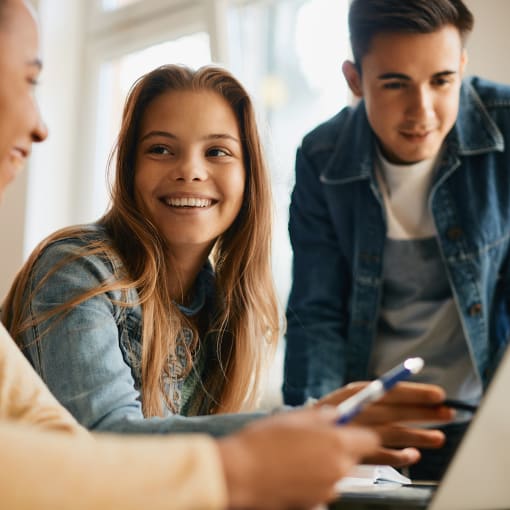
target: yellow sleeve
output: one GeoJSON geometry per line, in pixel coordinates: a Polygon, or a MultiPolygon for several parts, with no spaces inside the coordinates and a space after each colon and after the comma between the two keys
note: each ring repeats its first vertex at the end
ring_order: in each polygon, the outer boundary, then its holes
{"type": "Polygon", "coordinates": [[[41,426],[45,428],[81,434],[85,434],[84,430],[64,407],[60,405],[23,355],[2,325],[0,323],[0,419],[16,420],[23,423],[41,426]]]}
{"type": "Polygon", "coordinates": [[[186,510],[190,509],[211,510],[227,508],[227,493],[219,451],[214,440],[206,436],[196,435],[183,435],[171,437],[112,436],[106,435],[74,436],[45,431],[37,428],[4,422],[0,424],[0,489],[2,496],[2,507],[18,510],[26,509],[51,510],[109,510],[121,508],[125,510],[139,510],[143,508],[154,510],[186,510]]]}
{"type": "Polygon", "coordinates": [[[227,493],[220,456],[216,442],[207,436],[197,435],[155,436],[151,437],[117,436],[103,434],[89,435],[55,399],[2,326],[0,325],[0,487],[2,507],[18,510],[69,510],[110,510],[120,508],[124,510],[147,508],[152,510],[175,509],[217,510],[227,507],[227,493]]]}

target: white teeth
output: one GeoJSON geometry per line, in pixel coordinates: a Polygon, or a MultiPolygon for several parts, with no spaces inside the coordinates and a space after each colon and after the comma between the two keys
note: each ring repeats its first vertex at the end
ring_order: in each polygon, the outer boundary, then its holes
{"type": "Polygon", "coordinates": [[[212,203],[212,201],[208,199],[195,198],[191,197],[183,197],[181,198],[167,198],[164,200],[167,205],[174,207],[200,207],[202,208],[210,206],[212,203]]]}

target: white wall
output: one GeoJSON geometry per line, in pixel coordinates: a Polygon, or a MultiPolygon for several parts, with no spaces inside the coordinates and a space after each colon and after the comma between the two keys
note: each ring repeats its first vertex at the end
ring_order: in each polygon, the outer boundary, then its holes
{"type": "MultiPolygon", "coordinates": [[[[23,177],[7,191],[0,215],[0,229],[2,268],[0,275],[0,296],[4,295],[13,276],[36,241],[56,229],[81,220],[74,206],[80,202],[80,190],[73,172],[76,167],[77,154],[81,154],[78,112],[80,107],[82,76],[83,52],[81,28],[86,0],[39,0],[43,39],[45,68],[39,92],[43,113],[50,128],[50,136],[43,146],[35,147],[32,163],[23,177]]],[[[475,29],[468,43],[469,56],[468,73],[481,75],[499,81],[510,83],[510,67],[507,63],[510,50],[510,40],[507,27],[510,16],[510,0],[465,0],[475,15],[476,20],[475,29]]]]}
{"type": "Polygon", "coordinates": [[[77,132],[81,77],[80,72],[83,52],[81,26],[84,4],[81,0],[40,0],[31,2],[38,8],[41,30],[41,46],[44,66],[37,92],[38,99],[44,119],[49,127],[49,138],[42,144],[34,144],[31,160],[22,177],[8,189],[0,211],[0,229],[2,269],[0,273],[0,301],[5,294],[13,277],[28,254],[40,239],[57,229],[75,222],[73,207],[78,191],[74,185],[73,171],[76,166],[75,154],[80,138],[77,132]]]}
{"type": "Polygon", "coordinates": [[[17,179],[6,191],[3,200],[0,205],[1,210],[0,217],[0,237],[1,241],[0,254],[2,262],[0,274],[0,304],[12,278],[18,269],[24,255],[23,249],[24,245],[24,230],[26,210],[27,182],[27,173],[25,170],[17,179]]]}
{"type": "Polygon", "coordinates": [[[467,6],[471,9],[475,16],[475,25],[473,33],[468,41],[468,52],[469,58],[467,74],[476,74],[497,81],[510,84],[510,67],[509,63],[510,47],[510,41],[508,21],[510,17],[510,0],[464,0],[467,6]]]}

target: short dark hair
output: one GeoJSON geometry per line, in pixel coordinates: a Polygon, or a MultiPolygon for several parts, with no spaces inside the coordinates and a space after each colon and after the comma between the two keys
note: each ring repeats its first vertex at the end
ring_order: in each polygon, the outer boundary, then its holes
{"type": "Polygon", "coordinates": [[[474,18],[472,13],[461,0],[352,0],[349,12],[349,22],[350,38],[354,61],[357,67],[361,70],[361,60],[369,51],[374,37],[381,33],[432,33],[447,25],[452,25],[458,29],[463,45],[474,24],[474,18]]]}

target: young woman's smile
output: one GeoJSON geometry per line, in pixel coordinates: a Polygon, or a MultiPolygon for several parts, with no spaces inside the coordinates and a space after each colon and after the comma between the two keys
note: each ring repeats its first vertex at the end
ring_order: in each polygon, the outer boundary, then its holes
{"type": "Polygon", "coordinates": [[[195,209],[204,209],[210,207],[218,202],[216,199],[210,197],[193,194],[176,193],[174,194],[166,195],[162,196],[160,200],[168,206],[175,209],[181,213],[188,214],[192,214],[196,212],[195,209]]]}

